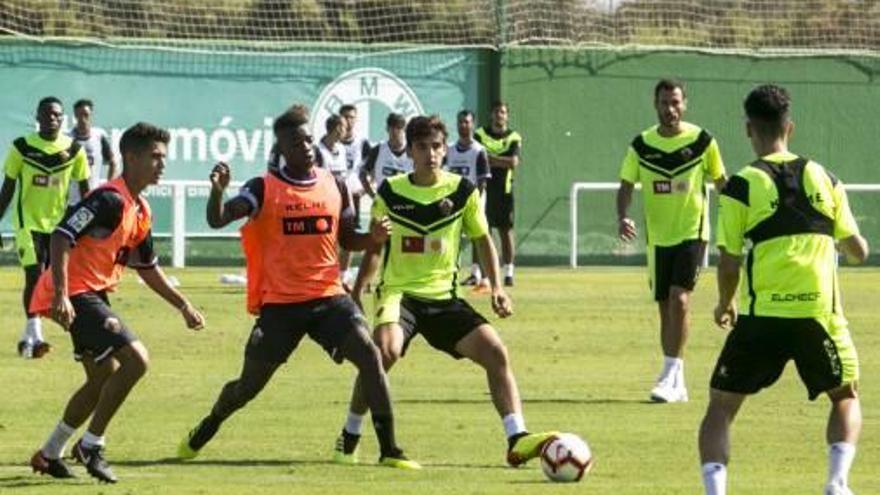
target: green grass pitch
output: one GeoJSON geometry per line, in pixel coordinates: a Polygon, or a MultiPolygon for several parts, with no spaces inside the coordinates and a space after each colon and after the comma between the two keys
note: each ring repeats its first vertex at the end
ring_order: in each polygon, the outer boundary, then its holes
{"type": "MultiPolygon", "coordinates": [[[[645,401],[660,364],[656,311],[640,268],[521,269],[512,293],[516,314],[496,323],[510,351],[524,402],[527,424],[531,430],[555,429],[574,432],[588,440],[597,459],[592,474],[577,487],[546,483],[536,461],[519,470],[505,467],[503,430],[490,402],[483,373],[472,363],[454,361],[418,340],[391,374],[399,443],[427,468],[421,472],[403,472],[374,466],[377,456],[376,440],[367,424],[361,452],[362,467],[342,467],[328,463],[335,438],[343,422],[353,376],[351,365],[335,366],[313,342],[306,340],[259,397],[231,419],[195,462],[177,463],[171,459],[182,436],[208,411],[223,384],[239,372],[243,345],[253,321],[245,314],[243,289],[219,285],[220,269],[168,270],[183,282],[182,289],[206,314],[208,325],[200,334],[187,331],[179,314],[129,275],[112,299],[115,309],[151,350],[152,366],[109,428],[107,456],[121,480],[118,485],[100,487],[77,465],[78,479],[63,482],[32,474],[26,463],[58,419],[67,398],[82,380],[82,368],[72,360],[69,337],[48,321],[44,332],[56,349],[43,360],[23,361],[13,352],[22,324],[19,302],[22,272],[9,266],[0,271],[0,493],[7,494],[332,494],[379,493],[460,494],[573,493],[661,495],[701,493],[695,435],[706,404],[708,376],[725,337],[710,321],[715,298],[714,271],[706,271],[696,291],[686,369],[691,399],[688,404],[652,405],[645,401]]],[[[730,494],[820,494],[826,475],[825,429],[827,398],[810,403],[791,365],[776,386],[747,401],[733,429],[730,494]]],[[[880,484],[880,358],[880,312],[876,310],[880,271],[874,269],[842,270],[844,301],[862,363],[862,390],[865,425],[850,484],[856,493],[873,493],[880,484]]],[[[487,298],[471,298],[477,308],[489,315],[487,298]]]]}

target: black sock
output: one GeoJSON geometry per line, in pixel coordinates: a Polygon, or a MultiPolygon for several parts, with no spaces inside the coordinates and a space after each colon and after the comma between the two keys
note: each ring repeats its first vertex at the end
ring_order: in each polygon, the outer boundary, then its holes
{"type": "Polygon", "coordinates": [[[394,429],[394,421],[392,415],[383,416],[373,414],[372,417],[374,427],[380,447],[381,457],[397,456],[400,452],[396,444],[394,429]]]}
{"type": "Polygon", "coordinates": [[[343,428],[342,432],[343,448],[343,453],[347,455],[352,454],[355,450],[358,444],[360,439],[360,435],[356,434],[350,433],[343,428]]]}
{"type": "Polygon", "coordinates": [[[223,420],[217,416],[212,413],[205,417],[195,429],[189,441],[189,446],[194,450],[199,450],[212,439],[217,432],[223,420]]]}

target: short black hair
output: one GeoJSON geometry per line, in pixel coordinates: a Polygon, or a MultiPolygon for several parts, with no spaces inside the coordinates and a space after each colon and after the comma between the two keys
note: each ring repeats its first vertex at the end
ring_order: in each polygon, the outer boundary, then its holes
{"type": "Polygon", "coordinates": [[[334,129],[342,122],[342,118],[336,114],[332,114],[325,120],[325,129],[328,134],[334,129]]]}
{"type": "Polygon", "coordinates": [[[145,122],[139,122],[128,128],[123,134],[119,144],[120,152],[123,156],[129,151],[137,153],[149,147],[156,142],[160,142],[168,144],[170,140],[170,133],[166,130],[145,122]]]}
{"type": "Polygon", "coordinates": [[[406,126],[406,119],[402,114],[391,112],[393,113],[389,113],[386,119],[386,127],[402,128],[406,126]]]}
{"type": "Polygon", "coordinates": [[[655,101],[657,100],[661,91],[672,91],[675,89],[680,89],[682,96],[686,98],[686,90],[684,82],[678,79],[668,78],[664,78],[659,80],[656,84],[654,88],[654,95],[655,101]]]}
{"type": "Polygon", "coordinates": [[[753,128],[760,134],[767,137],[778,137],[784,133],[785,123],[788,122],[791,103],[791,98],[787,90],[780,86],[772,84],[764,84],[753,89],[747,96],[743,104],[746,115],[753,128]]]}
{"type": "Polygon", "coordinates": [[[357,112],[355,105],[351,104],[343,104],[339,109],[339,114],[342,114],[346,112],[353,111],[357,112]]]}
{"type": "Polygon", "coordinates": [[[438,115],[422,116],[413,117],[406,126],[405,132],[407,147],[411,147],[413,142],[420,139],[431,136],[436,132],[442,132],[444,143],[448,137],[448,133],[445,125],[438,115]]]}
{"type": "Polygon", "coordinates": [[[457,114],[456,121],[460,120],[465,117],[470,116],[473,121],[475,118],[475,113],[468,109],[461,109],[457,114]]]}
{"type": "Polygon", "coordinates": [[[504,101],[499,99],[500,100],[494,100],[491,105],[490,109],[493,113],[496,109],[503,107],[507,110],[509,110],[509,108],[508,104],[504,101]]]}
{"type": "Polygon", "coordinates": [[[299,105],[294,105],[277,117],[273,123],[273,130],[276,137],[283,131],[297,128],[308,123],[308,114],[302,110],[306,107],[299,105]]]}
{"type": "Polygon", "coordinates": [[[47,96],[38,101],[37,112],[46,105],[57,104],[63,107],[62,101],[58,98],[54,96],[47,96]]]}
{"type": "Polygon", "coordinates": [[[94,109],[94,105],[92,100],[83,98],[78,100],[74,103],[74,109],[78,109],[82,107],[89,107],[90,109],[94,109]]]}

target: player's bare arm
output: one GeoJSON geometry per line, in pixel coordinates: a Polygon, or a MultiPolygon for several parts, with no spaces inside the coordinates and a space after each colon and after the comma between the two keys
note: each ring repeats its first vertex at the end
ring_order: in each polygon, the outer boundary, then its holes
{"type": "Polygon", "coordinates": [[[840,240],[838,244],[838,250],[843,253],[848,263],[854,265],[863,263],[868,259],[869,249],[866,239],[860,235],[857,234],[840,240]]]}
{"type": "Polygon", "coordinates": [[[616,199],[616,203],[618,222],[618,234],[620,239],[626,242],[631,242],[637,237],[637,230],[634,221],[628,215],[628,209],[632,201],[632,196],[634,184],[625,180],[621,180],[616,199]]]}
{"type": "Polygon", "coordinates": [[[211,228],[218,229],[223,227],[239,219],[247,217],[251,213],[252,205],[242,198],[234,198],[228,201],[224,204],[222,201],[224,192],[231,180],[231,173],[228,165],[220,161],[214,166],[209,177],[211,184],[211,190],[208,201],[206,210],[207,222],[211,228]]]}
{"type": "Polygon", "coordinates": [[[486,235],[473,241],[490,282],[492,290],[491,297],[492,306],[495,313],[500,317],[505,318],[513,314],[513,308],[512,301],[509,296],[504,290],[501,283],[498,256],[494,244],[489,236],[486,235]]]}
{"type": "Polygon", "coordinates": [[[378,220],[372,220],[370,224],[370,233],[360,233],[356,232],[355,219],[352,217],[346,217],[341,219],[340,224],[339,238],[340,244],[343,248],[349,251],[363,251],[371,246],[377,245],[381,246],[387,241],[390,236],[392,229],[392,223],[388,217],[384,217],[378,220]]]}
{"type": "Polygon", "coordinates": [[[90,190],[90,187],[88,179],[86,179],[78,182],[79,191],[80,191],[81,198],[83,198],[87,195],[90,190]]]}
{"type": "Polygon", "coordinates": [[[51,235],[50,248],[51,270],[54,288],[54,294],[51,312],[52,319],[68,332],[76,315],[68,294],[68,275],[69,253],[71,248],[70,239],[61,233],[56,232],[51,235]]]}
{"type": "Polygon", "coordinates": [[[366,249],[362,258],[357,277],[351,292],[351,297],[363,311],[362,297],[366,288],[373,279],[378,271],[380,264],[380,257],[384,244],[373,244],[366,249]]]}
{"type": "Polygon", "coordinates": [[[15,193],[16,185],[17,180],[6,176],[1,189],[0,190],[0,219],[2,219],[15,193]]]}
{"type": "Polygon", "coordinates": [[[713,180],[714,187],[716,192],[718,192],[722,191],[727,182],[727,177],[723,174],[718,178],[713,180]]]}
{"type": "Polygon", "coordinates": [[[169,283],[164,273],[158,265],[144,268],[138,268],[138,274],[147,286],[171,305],[180,311],[189,329],[198,330],[202,329],[204,325],[204,318],[196,308],[178,291],[169,283]]]}
{"type": "Polygon", "coordinates": [[[721,246],[718,270],[718,288],[719,296],[718,303],[714,311],[714,319],[717,325],[721,328],[727,330],[731,329],[735,323],[737,318],[737,311],[734,303],[734,299],[740,278],[741,257],[730,254],[721,246]]]}
{"type": "Polygon", "coordinates": [[[489,155],[488,159],[490,166],[499,168],[512,169],[516,169],[519,164],[519,156],[493,156],[489,155]]]}

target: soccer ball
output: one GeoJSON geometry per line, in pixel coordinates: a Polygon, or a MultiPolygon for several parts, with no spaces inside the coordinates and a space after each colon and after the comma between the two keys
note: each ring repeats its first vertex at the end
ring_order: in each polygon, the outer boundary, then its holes
{"type": "Polygon", "coordinates": [[[562,433],[553,437],[544,444],[540,453],[542,469],[547,478],[555,482],[579,482],[592,467],[593,459],[591,451],[586,442],[576,435],[569,433],[562,433]]]}

